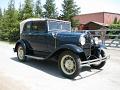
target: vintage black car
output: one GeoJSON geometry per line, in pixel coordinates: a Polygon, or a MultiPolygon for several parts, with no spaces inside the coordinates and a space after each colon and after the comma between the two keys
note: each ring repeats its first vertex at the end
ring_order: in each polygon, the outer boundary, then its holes
{"type": "Polygon", "coordinates": [[[80,71],[80,69],[84,66],[88,65],[92,67],[92,68],[99,69],[103,67],[105,65],[107,57],[104,51],[105,46],[98,43],[98,38],[93,38],[89,32],[72,32],[71,29],[71,23],[67,21],[58,20],[52,19],[43,19],[35,18],[37,19],[32,18],[34,19],[29,19],[25,20],[20,23],[20,40],[17,41],[15,46],[14,51],[17,52],[17,56],[19,61],[24,61],[28,58],[31,58],[41,60],[52,60],[53,58],[57,61],[61,72],[65,77],[73,79],[74,78],[79,75],[80,71]]]}

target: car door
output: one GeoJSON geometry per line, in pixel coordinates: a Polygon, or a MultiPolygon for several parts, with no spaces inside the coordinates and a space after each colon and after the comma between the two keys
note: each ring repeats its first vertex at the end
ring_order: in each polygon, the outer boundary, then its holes
{"type": "Polygon", "coordinates": [[[46,38],[47,34],[47,22],[45,21],[32,21],[31,26],[31,39],[30,40],[31,46],[35,52],[36,53],[40,55],[46,55],[48,54],[47,50],[48,52],[48,48],[47,44],[48,46],[47,41],[47,36],[46,38]]]}

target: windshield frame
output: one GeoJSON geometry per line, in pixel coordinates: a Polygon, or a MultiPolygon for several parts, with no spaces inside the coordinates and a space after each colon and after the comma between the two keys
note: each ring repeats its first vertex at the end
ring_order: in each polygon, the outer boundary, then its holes
{"type": "Polygon", "coordinates": [[[47,21],[48,31],[52,32],[50,31],[71,31],[71,22],[67,21],[57,20],[49,20],[47,21]],[[50,30],[50,22],[57,22],[61,23],[61,25],[64,23],[68,23],[70,25],[69,30],[62,29],[62,25],[60,29],[54,29],[50,30]]]}

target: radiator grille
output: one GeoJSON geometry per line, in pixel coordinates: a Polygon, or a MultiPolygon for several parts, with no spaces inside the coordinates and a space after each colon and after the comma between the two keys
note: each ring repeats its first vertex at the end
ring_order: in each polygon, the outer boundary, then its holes
{"type": "Polygon", "coordinates": [[[86,42],[84,46],[83,45],[83,49],[84,51],[86,56],[90,56],[91,54],[91,37],[89,36],[84,37],[86,38],[86,42]]]}

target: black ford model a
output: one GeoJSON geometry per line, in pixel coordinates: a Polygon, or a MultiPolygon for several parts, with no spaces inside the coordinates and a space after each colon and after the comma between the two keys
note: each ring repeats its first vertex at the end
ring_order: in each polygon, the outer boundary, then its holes
{"type": "Polygon", "coordinates": [[[20,40],[17,41],[15,46],[14,51],[17,52],[18,60],[21,61],[25,61],[27,57],[28,58],[32,58],[42,60],[52,60],[49,58],[55,58],[55,59],[58,63],[60,70],[64,77],[71,78],[71,79],[77,77],[80,72],[80,68],[81,70],[82,66],[88,65],[92,67],[92,68],[99,69],[103,67],[105,65],[106,61],[107,58],[103,49],[103,45],[99,44],[97,38],[93,38],[89,32],[84,32],[80,33],[76,32],[71,32],[71,23],[67,21],[58,20],[52,19],[39,19],[35,18],[37,19],[29,19],[25,20],[20,23],[20,40]]]}

